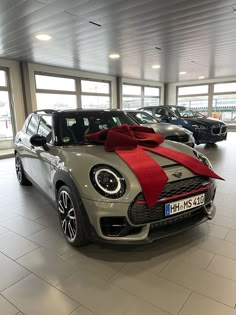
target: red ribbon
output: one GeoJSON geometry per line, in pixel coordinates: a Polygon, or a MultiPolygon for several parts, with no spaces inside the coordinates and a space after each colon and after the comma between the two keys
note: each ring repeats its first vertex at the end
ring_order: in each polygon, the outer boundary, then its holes
{"type": "Polygon", "coordinates": [[[156,154],[177,162],[189,169],[194,173],[199,175],[219,179],[223,179],[215,173],[204,164],[197,159],[181,152],[166,148],[159,145],[164,141],[164,137],[160,134],[156,134],[154,129],[140,126],[133,126],[123,125],[119,127],[114,127],[109,129],[86,135],[86,139],[99,143],[103,143],[106,151],[111,152],[115,151],[119,156],[132,170],[136,176],[140,184],[148,206],[153,207],[167,182],[168,178],[161,166],[145,151],[149,151],[156,154]]]}

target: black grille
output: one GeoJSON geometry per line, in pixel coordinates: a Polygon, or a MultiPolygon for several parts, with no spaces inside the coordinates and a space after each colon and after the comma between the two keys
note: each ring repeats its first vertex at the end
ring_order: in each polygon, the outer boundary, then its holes
{"type": "MultiPolygon", "coordinates": [[[[211,180],[207,179],[203,177],[196,177],[188,179],[167,183],[160,196],[158,201],[153,208],[148,208],[146,203],[137,203],[137,201],[145,201],[142,193],[138,195],[129,209],[128,212],[129,219],[132,224],[137,225],[149,223],[164,219],[165,219],[165,211],[164,209],[166,201],[161,201],[161,199],[173,197],[180,194],[185,193],[190,193],[188,196],[196,195],[196,191],[192,193],[190,192],[200,188],[204,188],[204,186],[212,184],[212,186],[204,191],[205,195],[205,204],[209,203],[213,199],[215,187],[211,180]]],[[[178,197],[170,201],[183,199],[185,197],[178,197]]]]}
{"type": "Polygon", "coordinates": [[[219,134],[220,132],[220,127],[212,127],[212,133],[215,134],[219,134]]]}
{"type": "Polygon", "coordinates": [[[228,127],[224,126],[221,128],[221,132],[224,133],[226,132],[227,128],[228,127]]]}
{"type": "Polygon", "coordinates": [[[195,216],[203,217],[204,215],[203,209],[202,208],[198,208],[196,209],[190,210],[179,214],[179,215],[171,217],[167,219],[156,223],[152,223],[150,226],[150,231],[151,231],[158,228],[159,230],[161,227],[165,227],[170,225],[177,224],[180,222],[187,220],[195,216]]]}
{"type": "Polygon", "coordinates": [[[167,136],[166,139],[169,140],[173,141],[180,142],[184,143],[189,141],[189,135],[187,134],[183,134],[185,135],[175,135],[167,136]]]}

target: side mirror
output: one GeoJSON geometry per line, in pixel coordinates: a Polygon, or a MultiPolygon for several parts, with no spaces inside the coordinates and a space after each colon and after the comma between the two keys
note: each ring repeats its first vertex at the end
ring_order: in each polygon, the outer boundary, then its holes
{"type": "Polygon", "coordinates": [[[30,142],[33,146],[38,147],[45,147],[46,145],[46,141],[47,143],[46,137],[43,136],[38,134],[33,135],[30,139],[30,142]]]}

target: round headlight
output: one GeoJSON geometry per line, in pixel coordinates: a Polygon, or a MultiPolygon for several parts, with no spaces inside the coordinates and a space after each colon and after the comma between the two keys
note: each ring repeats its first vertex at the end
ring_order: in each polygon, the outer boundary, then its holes
{"type": "Polygon", "coordinates": [[[125,181],[123,177],[117,170],[110,166],[106,165],[96,165],[91,169],[90,176],[91,181],[95,189],[102,195],[108,198],[110,198],[114,199],[119,198],[124,194],[126,187],[125,181]]]}
{"type": "Polygon", "coordinates": [[[195,150],[193,150],[193,152],[198,159],[199,160],[208,167],[212,170],[213,170],[213,167],[211,163],[207,157],[201,153],[195,150]]]}

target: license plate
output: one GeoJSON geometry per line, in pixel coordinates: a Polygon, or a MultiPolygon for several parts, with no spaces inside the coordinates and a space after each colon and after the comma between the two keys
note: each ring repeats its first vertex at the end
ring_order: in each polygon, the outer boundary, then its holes
{"type": "Polygon", "coordinates": [[[170,203],[165,204],[165,216],[170,216],[179,213],[199,206],[204,205],[205,199],[205,194],[201,194],[194,196],[180,200],[170,203]]]}

